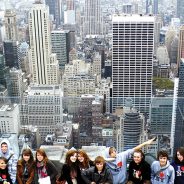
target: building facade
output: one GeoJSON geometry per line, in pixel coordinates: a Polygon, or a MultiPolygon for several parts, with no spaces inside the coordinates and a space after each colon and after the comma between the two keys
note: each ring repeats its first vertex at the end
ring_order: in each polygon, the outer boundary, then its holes
{"type": "Polygon", "coordinates": [[[133,103],[138,110],[144,111],[148,111],[151,95],[152,97],[152,85],[153,63],[154,39],[154,28],[155,18],[152,16],[130,15],[131,16],[119,15],[113,15],[113,46],[112,55],[113,53],[112,62],[112,86],[113,84],[112,92],[113,102],[112,107],[114,112],[117,106],[121,106],[125,103],[125,99],[130,97],[133,101],[133,103]]]}
{"type": "Polygon", "coordinates": [[[31,60],[31,66],[33,78],[33,83],[40,84],[58,84],[59,82],[59,67],[56,55],[51,52],[51,42],[49,16],[49,7],[45,5],[38,2],[34,4],[29,13],[29,30],[30,38],[31,60]]]}

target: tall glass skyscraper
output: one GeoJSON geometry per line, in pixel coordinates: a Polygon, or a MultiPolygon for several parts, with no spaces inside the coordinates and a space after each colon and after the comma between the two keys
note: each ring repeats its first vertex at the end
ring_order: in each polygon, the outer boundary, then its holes
{"type": "Polygon", "coordinates": [[[181,22],[182,25],[184,22],[184,1],[182,0],[177,0],[177,17],[180,18],[181,22]]]}
{"type": "Polygon", "coordinates": [[[113,47],[112,70],[112,85],[113,83],[112,93],[113,100],[112,107],[115,112],[116,107],[123,106],[125,102],[125,99],[130,97],[133,101],[135,108],[144,112],[148,112],[149,107],[150,99],[152,95],[152,84],[153,62],[154,40],[154,30],[155,18],[152,16],[130,15],[113,15],[113,47]]]}

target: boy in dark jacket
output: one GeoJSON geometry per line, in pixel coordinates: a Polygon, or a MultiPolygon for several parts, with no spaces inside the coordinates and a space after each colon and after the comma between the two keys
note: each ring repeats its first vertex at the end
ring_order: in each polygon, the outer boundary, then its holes
{"type": "Polygon", "coordinates": [[[151,170],[150,166],[144,159],[144,155],[142,151],[140,150],[136,150],[138,151],[135,151],[133,155],[133,159],[130,163],[129,168],[129,176],[128,180],[133,182],[135,184],[141,184],[150,183],[151,177],[151,170]]]}
{"type": "Polygon", "coordinates": [[[103,157],[99,156],[97,158],[96,156],[95,163],[94,161],[95,166],[90,168],[83,172],[82,173],[83,180],[84,180],[86,184],[113,184],[113,181],[111,173],[105,166],[105,161],[103,157]]]}

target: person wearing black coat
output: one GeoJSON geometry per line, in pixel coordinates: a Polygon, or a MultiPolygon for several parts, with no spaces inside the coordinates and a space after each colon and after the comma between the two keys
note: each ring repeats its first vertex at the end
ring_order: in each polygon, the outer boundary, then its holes
{"type": "Polygon", "coordinates": [[[62,168],[60,177],[58,178],[58,182],[67,182],[67,184],[84,184],[84,182],[81,176],[81,172],[80,169],[78,165],[77,158],[77,150],[69,150],[66,155],[66,159],[65,163],[62,168]]]}
{"type": "Polygon", "coordinates": [[[140,150],[136,150],[133,155],[133,159],[130,163],[129,165],[129,169],[128,174],[129,172],[129,176],[128,180],[130,184],[130,181],[135,184],[149,184],[151,179],[151,168],[149,164],[144,160],[144,155],[142,151],[140,150]]]}
{"type": "Polygon", "coordinates": [[[45,178],[45,177],[49,176],[50,178],[51,184],[56,184],[56,178],[58,174],[57,170],[54,164],[48,159],[46,154],[44,150],[42,149],[38,149],[36,152],[36,163],[35,174],[34,183],[37,184],[39,183],[39,179],[45,178]]]}
{"type": "Polygon", "coordinates": [[[86,184],[113,184],[113,180],[111,172],[106,167],[104,158],[100,156],[99,156],[95,158],[95,165],[94,167],[90,167],[90,168],[82,172],[82,177],[86,184]]]}

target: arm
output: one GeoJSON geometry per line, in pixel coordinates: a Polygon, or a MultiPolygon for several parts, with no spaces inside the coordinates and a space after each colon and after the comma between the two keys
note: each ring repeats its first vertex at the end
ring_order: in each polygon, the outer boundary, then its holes
{"type": "Polygon", "coordinates": [[[107,172],[107,180],[106,178],[105,184],[113,184],[113,178],[111,173],[109,169],[106,168],[107,172]]]}
{"type": "Polygon", "coordinates": [[[82,178],[86,184],[90,184],[93,182],[89,179],[91,178],[91,174],[93,174],[88,170],[90,169],[83,171],[81,173],[82,178]]]}
{"type": "MultiPolygon", "coordinates": [[[[30,177],[28,179],[26,183],[27,184],[31,184],[34,179],[35,169],[34,168],[34,164],[33,164],[30,169],[29,172],[30,177]]],[[[19,183],[19,182],[18,181],[18,183],[19,183]]]]}
{"type": "Polygon", "coordinates": [[[132,181],[133,177],[133,173],[132,162],[130,162],[128,173],[129,173],[128,181],[132,181]]]}
{"type": "Polygon", "coordinates": [[[17,168],[17,162],[18,160],[16,155],[14,154],[11,158],[8,163],[8,169],[10,176],[10,177],[12,181],[12,183],[15,183],[16,182],[17,168]]]}
{"type": "Polygon", "coordinates": [[[47,165],[49,172],[48,172],[51,180],[52,180],[56,177],[58,173],[54,164],[49,160],[47,163],[47,165]]]}
{"type": "Polygon", "coordinates": [[[73,183],[70,176],[70,169],[68,165],[64,164],[62,169],[63,177],[68,183],[69,184],[73,184],[73,183]]]}
{"type": "Polygon", "coordinates": [[[175,172],[173,166],[169,166],[172,167],[171,172],[171,174],[169,179],[169,183],[167,184],[174,184],[175,176],[175,172]]]}
{"type": "Polygon", "coordinates": [[[146,162],[145,167],[143,174],[143,181],[145,181],[149,180],[150,182],[151,176],[151,168],[149,164],[147,163],[146,162]]]}
{"type": "Polygon", "coordinates": [[[156,138],[153,138],[149,140],[133,148],[134,151],[141,149],[142,147],[146,145],[150,145],[155,139],[156,138]]]}
{"type": "Polygon", "coordinates": [[[18,184],[23,184],[23,183],[20,176],[22,174],[20,173],[22,169],[21,166],[22,165],[17,164],[17,176],[16,176],[18,184]]]}
{"type": "Polygon", "coordinates": [[[151,183],[153,184],[154,182],[155,175],[154,168],[154,161],[151,166],[151,183]]]}

